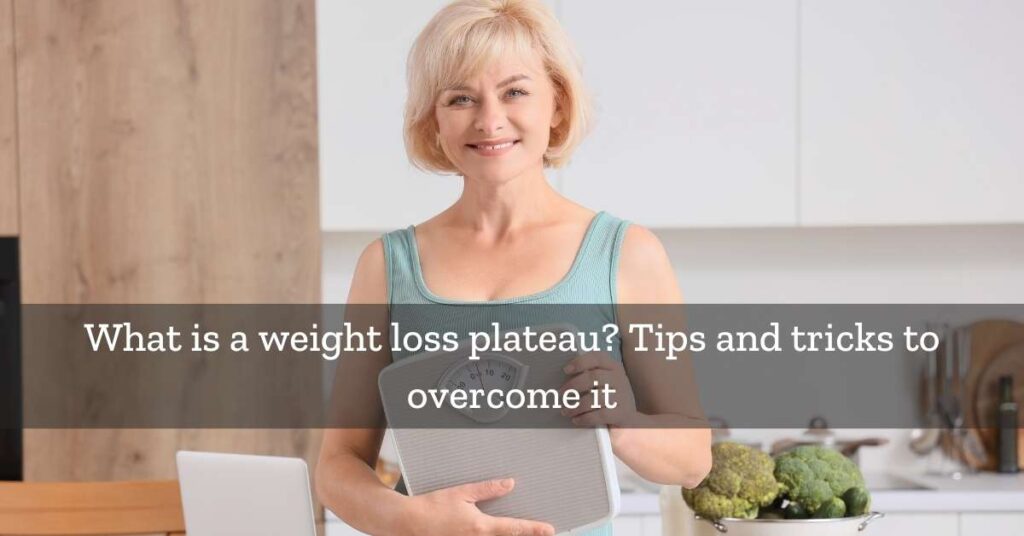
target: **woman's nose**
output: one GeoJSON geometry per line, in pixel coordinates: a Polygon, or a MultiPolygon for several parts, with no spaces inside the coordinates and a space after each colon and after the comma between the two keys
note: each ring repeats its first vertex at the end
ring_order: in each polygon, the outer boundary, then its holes
{"type": "Polygon", "coordinates": [[[507,117],[501,103],[493,99],[485,99],[478,108],[474,126],[477,130],[486,136],[490,136],[502,130],[507,123],[507,117]]]}

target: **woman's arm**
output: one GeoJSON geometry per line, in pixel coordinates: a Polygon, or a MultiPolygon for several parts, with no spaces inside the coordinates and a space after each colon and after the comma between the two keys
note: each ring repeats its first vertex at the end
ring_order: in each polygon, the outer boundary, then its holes
{"type": "MultiPolygon", "coordinates": [[[[369,352],[340,357],[332,394],[332,407],[339,411],[364,411],[368,413],[355,417],[359,422],[378,421],[378,428],[341,428],[325,430],[315,476],[316,491],[322,503],[356,529],[371,534],[409,534],[408,530],[399,524],[408,519],[409,498],[383,485],[374,471],[384,431],[383,413],[376,389],[376,373],[391,360],[389,353],[385,351],[376,356],[369,352]]],[[[385,261],[382,241],[378,240],[368,246],[360,256],[353,278],[347,303],[357,305],[346,312],[346,321],[353,322],[353,329],[363,329],[370,324],[386,331],[387,326],[385,261]]]]}
{"type": "Polygon", "coordinates": [[[636,398],[638,427],[611,427],[614,452],[627,465],[643,478],[656,483],[681,485],[690,488],[697,486],[711,469],[711,431],[703,423],[691,360],[686,353],[673,362],[656,353],[636,352],[637,342],[627,328],[631,322],[650,322],[652,316],[667,329],[684,330],[681,307],[642,307],[630,304],[656,305],[682,304],[682,298],[671,263],[659,239],[648,229],[631,224],[625,234],[620,255],[617,285],[619,320],[623,341],[623,360],[636,398]]]}
{"type": "MultiPolygon", "coordinates": [[[[546,523],[485,515],[476,506],[477,502],[496,498],[507,494],[515,487],[512,479],[470,483],[411,497],[403,495],[384,485],[374,471],[385,427],[385,420],[377,386],[378,373],[391,362],[390,351],[366,352],[341,357],[332,389],[331,416],[341,427],[325,431],[315,475],[316,493],[322,503],[354,528],[367,534],[441,536],[466,536],[508,534],[547,536],[555,533],[553,527],[546,523]]],[[[378,239],[364,251],[357,263],[345,315],[353,330],[365,332],[373,325],[382,334],[388,334],[388,320],[385,262],[382,242],[378,239]]]]}

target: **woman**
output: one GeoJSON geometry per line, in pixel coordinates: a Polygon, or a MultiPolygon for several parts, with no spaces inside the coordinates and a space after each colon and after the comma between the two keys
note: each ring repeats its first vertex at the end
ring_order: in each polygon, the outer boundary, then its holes
{"type": "MultiPolygon", "coordinates": [[[[463,176],[463,194],[452,206],[420,225],[389,233],[368,246],[359,259],[349,295],[349,304],[435,303],[447,305],[525,303],[679,304],[681,297],[671,265],[659,240],[648,230],[576,204],[555,191],[545,179],[544,168],[563,166],[585,133],[589,114],[578,67],[566,37],[550,11],[538,0],[460,0],[442,9],[420,34],[409,57],[409,89],[405,125],[406,146],[412,162],[422,169],[463,176]]],[[[383,429],[326,429],[316,477],[319,499],[349,524],[365,533],[394,535],[511,534],[554,534],[550,525],[529,520],[501,519],[482,514],[474,503],[509,493],[515,482],[489,481],[408,497],[381,484],[374,472],[383,429]]],[[[661,483],[695,487],[710,470],[710,432],[705,428],[665,426],[689,421],[666,400],[633,400],[624,369],[630,368],[633,384],[646,382],[635,354],[626,343],[620,351],[579,356],[565,384],[584,388],[597,378],[626,395],[614,411],[575,413],[576,423],[609,425],[614,454],[644,478],[661,483]]],[[[375,371],[398,357],[389,353],[370,360],[363,373],[346,371],[345,403],[371,406],[383,425],[376,392],[359,386],[375,385],[375,371]]],[[[381,307],[380,317],[365,321],[387,327],[389,311],[381,307]]]]}

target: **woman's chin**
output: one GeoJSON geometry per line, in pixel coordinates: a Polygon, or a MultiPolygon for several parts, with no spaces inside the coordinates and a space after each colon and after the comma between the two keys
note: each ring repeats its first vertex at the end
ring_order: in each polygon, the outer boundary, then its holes
{"type": "MultiPolygon", "coordinates": [[[[528,175],[528,171],[535,166],[523,165],[522,163],[502,162],[495,161],[478,165],[468,166],[464,171],[463,176],[472,180],[495,185],[509,182],[528,175]]],[[[541,160],[536,167],[541,170],[544,168],[541,160]]]]}
{"type": "Polygon", "coordinates": [[[492,166],[485,168],[477,168],[464,174],[465,178],[481,183],[497,185],[503,184],[514,180],[522,175],[522,170],[513,170],[502,167],[492,166]]]}

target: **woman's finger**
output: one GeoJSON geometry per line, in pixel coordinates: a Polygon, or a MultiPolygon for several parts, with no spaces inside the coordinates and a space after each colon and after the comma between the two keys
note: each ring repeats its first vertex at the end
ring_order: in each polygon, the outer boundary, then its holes
{"type": "Polygon", "coordinates": [[[553,536],[556,532],[551,524],[514,518],[502,517],[495,517],[489,525],[488,533],[506,536],[553,536]]]}
{"type": "Polygon", "coordinates": [[[463,499],[470,502],[475,502],[492,499],[508,494],[514,488],[514,480],[510,478],[484,481],[474,482],[448,488],[450,492],[463,499]]]}
{"type": "Polygon", "coordinates": [[[566,374],[573,374],[588,370],[595,369],[615,370],[621,368],[621,364],[614,360],[608,352],[590,352],[578,356],[569,361],[563,369],[566,374]]]}
{"type": "Polygon", "coordinates": [[[570,389],[578,391],[582,393],[591,390],[595,388],[595,382],[597,382],[597,387],[610,383],[614,377],[607,371],[603,369],[590,369],[574,376],[561,385],[560,391],[564,392],[570,389]]]}
{"type": "Polygon", "coordinates": [[[613,412],[605,408],[596,409],[577,415],[572,418],[572,424],[579,426],[592,426],[616,424],[615,416],[613,412]]]}

